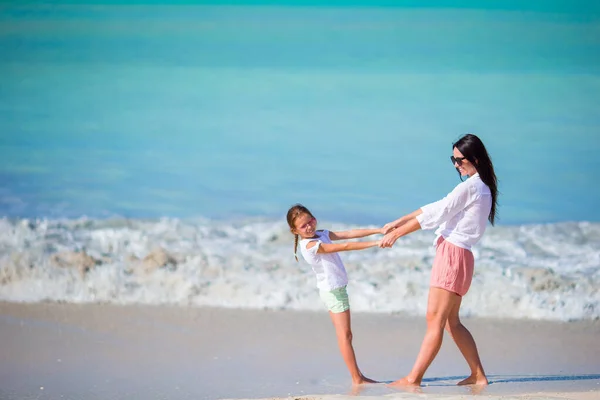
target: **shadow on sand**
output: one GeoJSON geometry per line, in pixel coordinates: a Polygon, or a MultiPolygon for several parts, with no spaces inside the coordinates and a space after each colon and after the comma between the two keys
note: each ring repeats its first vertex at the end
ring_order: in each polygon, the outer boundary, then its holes
{"type": "MultiPolygon", "coordinates": [[[[477,395],[484,394],[489,385],[473,385],[457,386],[457,383],[468,376],[446,376],[442,377],[426,378],[422,380],[422,385],[417,387],[410,386],[408,387],[395,387],[392,389],[418,394],[427,393],[429,387],[435,391],[429,393],[437,393],[439,390],[446,391],[451,387],[457,389],[462,388],[460,394],[468,394],[477,395]]],[[[556,381],[577,381],[600,380],[600,374],[579,374],[576,375],[488,375],[488,380],[490,385],[495,385],[505,383],[549,382],[556,381]]],[[[352,387],[348,394],[356,396],[369,393],[381,394],[377,391],[383,386],[377,385],[364,385],[352,387]]],[[[385,387],[394,381],[379,381],[385,387]]]]}
{"type": "MultiPolygon", "coordinates": [[[[489,384],[510,383],[538,382],[561,381],[597,380],[595,379],[600,379],[600,374],[580,374],[576,375],[529,375],[525,376],[519,375],[488,375],[489,384]]],[[[466,378],[468,376],[446,376],[448,377],[424,378],[421,384],[428,386],[442,386],[455,385],[455,383],[451,383],[447,381],[459,381],[466,378]]]]}

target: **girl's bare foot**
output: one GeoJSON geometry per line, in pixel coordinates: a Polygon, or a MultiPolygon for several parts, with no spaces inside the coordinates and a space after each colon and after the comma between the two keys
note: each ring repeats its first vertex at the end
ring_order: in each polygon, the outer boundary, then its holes
{"type": "Polygon", "coordinates": [[[388,386],[407,387],[419,387],[421,382],[417,382],[413,380],[408,379],[408,377],[404,377],[389,384],[388,386]]]}
{"type": "Polygon", "coordinates": [[[459,382],[458,383],[457,385],[488,385],[488,381],[486,376],[484,375],[474,374],[459,382]]]}

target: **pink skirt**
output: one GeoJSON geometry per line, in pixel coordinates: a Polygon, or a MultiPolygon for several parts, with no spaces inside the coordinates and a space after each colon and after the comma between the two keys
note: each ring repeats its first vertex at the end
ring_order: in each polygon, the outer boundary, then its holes
{"type": "Polygon", "coordinates": [[[466,294],[471,284],[474,268],[474,258],[472,252],[463,248],[457,246],[447,241],[441,235],[437,242],[436,254],[434,260],[431,275],[430,286],[444,289],[455,293],[461,296],[466,294]]]}

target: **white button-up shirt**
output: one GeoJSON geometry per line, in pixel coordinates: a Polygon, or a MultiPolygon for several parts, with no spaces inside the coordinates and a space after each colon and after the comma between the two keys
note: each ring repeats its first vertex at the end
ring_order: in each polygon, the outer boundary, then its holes
{"type": "Polygon", "coordinates": [[[422,213],[416,217],[422,229],[432,229],[439,226],[436,232],[435,244],[440,236],[452,244],[468,250],[479,241],[485,231],[492,204],[491,192],[489,188],[481,179],[478,172],[456,186],[454,190],[441,200],[421,207],[422,213]]]}

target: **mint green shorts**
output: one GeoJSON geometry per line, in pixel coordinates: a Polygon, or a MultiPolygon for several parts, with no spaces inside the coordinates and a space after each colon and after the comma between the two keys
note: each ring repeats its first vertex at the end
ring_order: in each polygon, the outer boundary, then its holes
{"type": "Polygon", "coordinates": [[[340,313],[350,309],[349,301],[346,286],[344,286],[330,291],[320,290],[320,296],[323,301],[327,307],[330,312],[334,313],[340,313]]]}

